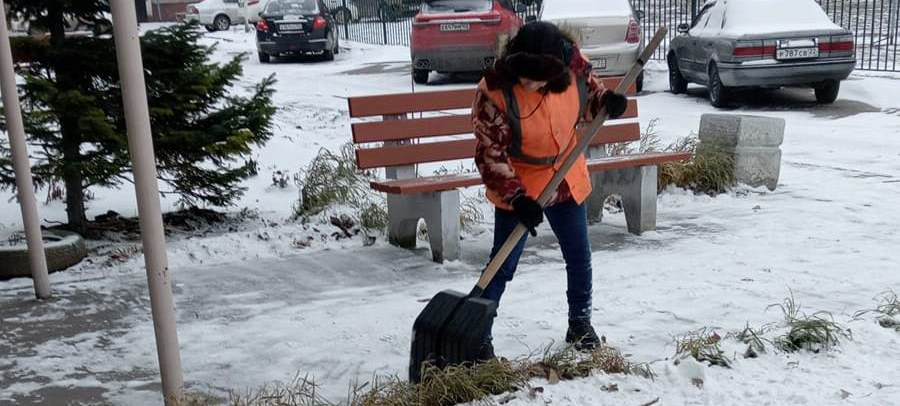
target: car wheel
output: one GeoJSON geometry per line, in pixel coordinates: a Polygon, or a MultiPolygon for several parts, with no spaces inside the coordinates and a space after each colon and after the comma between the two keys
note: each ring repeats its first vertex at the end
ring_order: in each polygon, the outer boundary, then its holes
{"type": "Polygon", "coordinates": [[[840,88],[840,81],[828,81],[820,85],[815,88],[815,93],[816,99],[818,103],[826,104],[830,104],[836,101],[840,88]]]}
{"type": "Polygon", "coordinates": [[[217,31],[216,27],[213,25],[204,25],[205,29],[210,32],[214,32],[217,31]]]}
{"type": "Polygon", "coordinates": [[[227,15],[219,15],[215,17],[213,24],[217,31],[225,31],[230,28],[231,22],[227,15]]]}
{"type": "Polygon", "coordinates": [[[727,106],[730,91],[722,82],[715,64],[711,64],[709,70],[709,81],[708,88],[710,101],[713,106],[718,108],[727,106]]]}
{"type": "Polygon", "coordinates": [[[335,20],[338,24],[349,24],[352,20],[352,12],[347,8],[342,6],[337,8],[333,11],[333,15],[335,20]]]}
{"type": "Polygon", "coordinates": [[[263,63],[269,63],[271,59],[271,57],[269,54],[261,52],[258,52],[258,57],[260,62],[263,63]]]}
{"type": "Polygon", "coordinates": [[[414,83],[419,84],[427,84],[430,72],[429,70],[425,69],[413,69],[413,79],[414,83]]]}
{"type": "Polygon", "coordinates": [[[688,83],[681,73],[677,63],[677,60],[674,54],[670,54],[668,58],[669,78],[670,91],[674,94],[681,94],[687,92],[688,83]]]}
{"type": "Polygon", "coordinates": [[[644,79],[644,72],[642,71],[637,78],[635,82],[636,92],[639,93],[643,91],[644,79]]]}

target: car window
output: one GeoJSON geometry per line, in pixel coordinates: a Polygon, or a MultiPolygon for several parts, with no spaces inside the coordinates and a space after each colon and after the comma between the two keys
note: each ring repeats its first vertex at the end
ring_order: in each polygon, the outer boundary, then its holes
{"type": "Polygon", "coordinates": [[[485,12],[490,11],[493,5],[492,0],[432,0],[425,3],[422,8],[422,11],[427,14],[461,13],[478,12],[485,12]]]}
{"type": "Polygon", "coordinates": [[[267,3],[264,13],[272,15],[295,14],[315,14],[319,13],[318,0],[272,0],[267,3]]]}
{"type": "Polygon", "coordinates": [[[724,6],[716,5],[710,10],[708,19],[704,24],[703,32],[707,35],[716,35],[721,31],[722,27],[722,23],[724,12],[724,6]]]}
{"type": "Polygon", "coordinates": [[[708,4],[702,8],[699,12],[697,16],[695,16],[691,24],[691,28],[696,28],[701,21],[705,22],[709,16],[709,12],[712,7],[712,4],[708,4]]]}

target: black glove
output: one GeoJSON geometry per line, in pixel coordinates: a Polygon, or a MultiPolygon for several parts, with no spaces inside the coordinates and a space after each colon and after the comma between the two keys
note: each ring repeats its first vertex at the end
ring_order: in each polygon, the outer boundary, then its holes
{"type": "Polygon", "coordinates": [[[510,201],[514,212],[519,219],[521,223],[527,227],[532,236],[537,236],[536,229],[535,229],[543,220],[543,208],[533,199],[524,194],[519,194],[510,201]]]}
{"type": "Polygon", "coordinates": [[[626,111],[628,103],[626,97],[620,94],[611,91],[606,93],[604,100],[604,104],[609,115],[609,118],[614,119],[621,117],[626,111]]]}

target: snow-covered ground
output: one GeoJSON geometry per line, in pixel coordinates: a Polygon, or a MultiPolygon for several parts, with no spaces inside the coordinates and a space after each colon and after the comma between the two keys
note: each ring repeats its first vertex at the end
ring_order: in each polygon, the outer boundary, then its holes
{"type": "MultiPolygon", "coordinates": [[[[605,405],[642,405],[659,398],[658,405],[831,404],[900,405],[900,333],[879,327],[870,317],[851,321],[854,312],[876,306],[875,296],[889,288],[900,292],[900,213],[900,98],[900,75],[860,72],[845,82],[837,104],[817,107],[810,91],[790,90],[747,95],[746,106],[732,112],[785,118],[787,122],[780,183],[776,192],[744,188],[713,198],[671,189],[659,197],[658,231],[636,236],[626,233],[621,213],[608,213],[591,231],[594,250],[595,327],[635,362],[650,362],[659,376],[654,380],[627,376],[604,376],[544,386],[544,393],[533,400],[523,393],[508,404],[605,405]],[[789,354],[772,351],[752,360],[737,356],[732,369],[673,366],[673,337],[708,325],[723,333],[782,320],[779,310],[767,308],[791,293],[807,312],[828,311],[854,334],[834,352],[789,354]],[[691,383],[702,374],[702,390],[691,383]],[[618,392],[600,389],[616,382],[618,392]]],[[[262,66],[251,55],[240,86],[246,87],[273,73],[278,78],[276,136],[253,154],[262,165],[259,177],[247,181],[248,193],[233,210],[248,208],[253,215],[210,233],[174,237],[168,248],[174,274],[185,379],[192,389],[222,393],[309,373],[330,399],[341,399],[352,379],[367,380],[374,374],[406,374],[411,323],[426,299],[445,287],[468,291],[487,256],[492,218],[486,204],[485,224],[465,236],[462,261],[441,265],[429,263],[427,250],[407,251],[387,246],[382,239],[366,248],[361,239],[315,242],[303,250],[294,243],[319,226],[288,221],[298,190],[272,187],[271,174],[278,170],[297,173],[324,147],[335,150],[350,139],[347,96],[410,91],[407,48],[346,44],[335,63],[286,61],[262,66]]],[[[45,305],[31,302],[30,279],[0,282],[0,405],[100,401],[126,405],[159,403],[158,374],[142,258],[138,255],[117,262],[99,254],[72,270],[50,276],[58,299],[45,305]]],[[[564,336],[566,319],[564,264],[548,227],[529,247],[503,301],[494,333],[498,352],[510,358],[525,355],[564,336]]],[[[671,96],[661,64],[649,70],[646,93],[639,96],[642,127],[657,119],[657,134],[667,142],[697,131],[702,113],[713,112],[702,88],[692,88],[688,95],[671,96]]],[[[135,215],[133,190],[96,190],[90,215],[115,210],[124,215],[135,215]]],[[[206,35],[206,41],[218,44],[217,59],[255,50],[251,36],[237,30],[206,35]]],[[[0,233],[16,229],[20,221],[16,204],[6,192],[0,196],[0,233]]],[[[65,218],[61,203],[40,207],[42,217],[51,221],[65,218]]],[[[94,243],[98,252],[108,253],[136,243],[94,243]]],[[[432,77],[452,85],[417,87],[418,92],[470,85],[432,77]]],[[[731,357],[744,349],[728,340],[724,345],[731,357]]]]}

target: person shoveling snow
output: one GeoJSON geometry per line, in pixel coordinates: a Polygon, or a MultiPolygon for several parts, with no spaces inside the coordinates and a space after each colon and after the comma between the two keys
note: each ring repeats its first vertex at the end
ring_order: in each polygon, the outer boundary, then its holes
{"type": "Polygon", "coordinates": [[[436,367],[494,359],[491,331],[499,299],[513,275],[529,230],[533,236],[545,213],[560,242],[568,273],[569,328],[566,340],[588,351],[601,343],[590,322],[591,296],[591,271],[586,212],[583,204],[591,189],[584,153],[608,117],[620,117],[626,111],[627,101],[623,95],[641,71],[644,62],[663,39],[665,28],[659,30],[615,91],[608,91],[592,77],[590,64],[580,53],[572,40],[551,23],[537,22],[526,25],[508,44],[502,56],[479,85],[473,108],[474,131],[477,141],[475,159],[487,189],[488,198],[496,205],[495,236],[491,258],[478,283],[468,295],[450,290],[441,292],[431,299],[414,323],[410,357],[410,381],[420,382],[425,367],[431,365],[436,367]],[[578,136],[577,125],[585,118],[591,120],[582,136],[578,136]]]}

